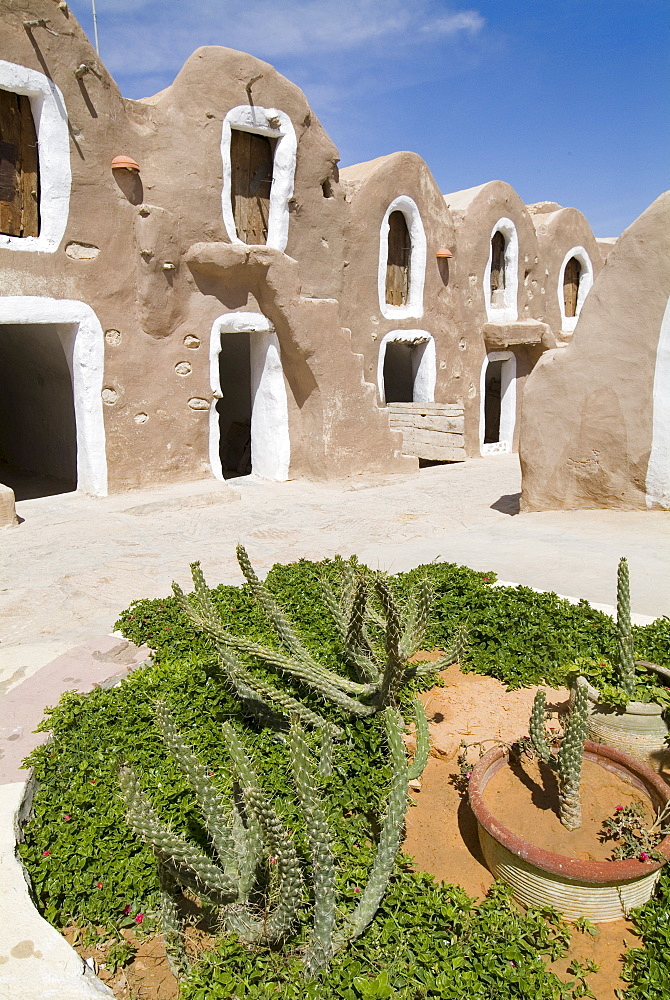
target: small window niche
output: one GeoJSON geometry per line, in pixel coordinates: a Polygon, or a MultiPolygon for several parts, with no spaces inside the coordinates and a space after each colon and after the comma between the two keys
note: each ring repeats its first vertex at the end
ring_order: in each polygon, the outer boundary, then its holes
{"type": "Polygon", "coordinates": [[[561,330],[564,335],[574,332],[585,300],[593,284],[594,277],[593,266],[585,248],[577,245],[568,250],[564,257],[558,276],[557,294],[561,317],[561,330]]]}
{"type": "Polygon", "coordinates": [[[231,197],[233,217],[238,238],[247,245],[263,245],[267,243],[270,212],[270,203],[276,142],[275,138],[233,128],[231,132],[230,157],[231,161],[231,197]]]}
{"type": "Polygon", "coordinates": [[[578,296],[582,268],[580,263],[575,256],[570,258],[565,267],[563,279],[563,297],[565,317],[569,319],[577,316],[578,296]]]}
{"type": "Polygon", "coordinates": [[[494,234],[491,241],[491,268],[490,275],[491,307],[496,308],[504,307],[505,303],[506,272],[505,265],[506,240],[503,233],[498,230],[494,234]]]}
{"type": "Polygon", "coordinates": [[[388,236],[388,251],[386,271],[386,304],[394,306],[405,306],[409,301],[411,254],[411,239],[405,216],[402,211],[396,210],[391,213],[388,220],[389,227],[388,236]]]}
{"type": "Polygon", "coordinates": [[[39,165],[36,129],[28,96],[0,89],[0,234],[16,238],[38,237],[40,229],[39,196],[39,165]]]}

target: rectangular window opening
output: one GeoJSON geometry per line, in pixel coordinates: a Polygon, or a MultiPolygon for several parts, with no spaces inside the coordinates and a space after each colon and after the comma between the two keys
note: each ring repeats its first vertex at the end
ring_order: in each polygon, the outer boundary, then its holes
{"type": "Polygon", "coordinates": [[[39,233],[39,166],[37,137],[29,97],[0,89],[0,233],[14,237],[37,237],[39,233]]]}
{"type": "Polygon", "coordinates": [[[400,306],[408,304],[409,296],[411,247],[411,240],[404,213],[400,211],[394,211],[389,215],[388,251],[386,277],[386,304],[400,306]]]}
{"type": "Polygon", "coordinates": [[[267,241],[274,156],[277,139],[232,128],[230,149],[231,169],[231,195],[234,221],[238,238],[248,245],[264,245],[267,241]]]}

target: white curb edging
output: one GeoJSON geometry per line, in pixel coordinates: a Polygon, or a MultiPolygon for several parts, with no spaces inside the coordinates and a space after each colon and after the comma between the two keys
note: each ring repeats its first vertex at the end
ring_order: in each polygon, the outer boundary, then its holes
{"type": "Polygon", "coordinates": [[[113,993],[94,975],[81,958],[56,929],[41,917],[31,899],[27,874],[17,854],[16,845],[21,840],[21,827],[31,807],[33,790],[32,781],[0,785],[0,897],[3,903],[0,915],[0,996],[5,1000],[97,1000],[114,997],[113,993]]]}

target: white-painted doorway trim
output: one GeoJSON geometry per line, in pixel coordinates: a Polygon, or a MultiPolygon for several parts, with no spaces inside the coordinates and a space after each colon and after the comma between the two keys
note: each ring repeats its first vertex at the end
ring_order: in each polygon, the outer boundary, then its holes
{"type": "Polygon", "coordinates": [[[652,441],[646,479],[647,507],[659,507],[670,510],[670,300],[669,298],[662,320],[656,356],[653,391],[652,441]]]}
{"type": "Polygon", "coordinates": [[[572,333],[576,326],[584,302],[593,284],[593,265],[587,252],[582,246],[575,246],[566,253],[559,272],[557,293],[561,318],[561,328],[563,332],[572,333]],[[568,318],[565,313],[565,306],[563,284],[566,265],[573,257],[577,259],[581,266],[576,307],[576,315],[568,318]]]}
{"type": "Polygon", "coordinates": [[[289,116],[280,110],[249,105],[242,105],[234,108],[227,113],[223,121],[221,144],[221,153],[223,169],[222,209],[224,224],[228,235],[233,243],[244,243],[238,236],[234,219],[232,203],[231,158],[231,132],[233,128],[277,139],[273,160],[273,174],[270,194],[267,245],[283,252],[287,246],[289,227],[289,201],[293,195],[297,148],[297,141],[294,128],[289,116]]]}
{"type": "Polygon", "coordinates": [[[27,296],[0,297],[0,338],[2,325],[31,325],[36,324],[67,325],[69,329],[66,333],[59,333],[72,379],[76,433],[77,457],[77,489],[95,496],[107,496],[107,471],[105,435],[102,398],[104,363],[104,338],[101,325],[95,313],[88,305],[79,301],[27,296]]]}
{"type": "Polygon", "coordinates": [[[38,143],[39,175],[40,228],[38,236],[16,237],[0,234],[0,248],[22,251],[56,252],[61,242],[68,220],[71,180],[68,118],[62,93],[53,81],[41,73],[23,66],[0,60],[0,89],[29,97],[38,143]]]}
{"type": "Polygon", "coordinates": [[[402,342],[417,346],[417,350],[412,353],[413,402],[433,402],[436,379],[436,348],[433,336],[424,330],[395,330],[386,334],[380,343],[378,360],[377,379],[379,396],[381,405],[386,405],[384,373],[384,367],[387,345],[391,342],[402,342]]]}
{"type": "Polygon", "coordinates": [[[517,322],[518,317],[518,288],[519,246],[517,230],[514,224],[510,219],[503,217],[494,225],[489,238],[489,250],[487,263],[484,274],[483,285],[485,304],[488,322],[505,323],[517,322]],[[493,305],[491,299],[491,282],[492,248],[491,242],[497,231],[501,232],[505,239],[505,284],[502,307],[493,305]]]}
{"type": "Polygon", "coordinates": [[[516,418],[516,358],[513,352],[508,351],[488,353],[482,366],[480,385],[480,451],[482,456],[503,453],[511,453],[513,449],[514,433],[516,418]],[[499,442],[484,443],[485,431],[485,407],[486,375],[489,363],[502,361],[501,378],[500,428],[499,442]]]}
{"type": "Polygon", "coordinates": [[[267,317],[259,313],[233,312],[218,317],[212,326],[210,342],[210,382],[213,398],[210,407],[209,442],[210,465],[215,478],[224,480],[219,451],[220,445],[219,416],[216,406],[217,400],[223,398],[219,372],[219,356],[221,349],[221,335],[233,333],[248,333],[250,337],[251,387],[252,408],[251,419],[251,456],[252,474],[269,480],[284,481],[289,478],[290,446],[288,415],[288,403],[279,342],[275,331],[267,317]]]}
{"type": "Polygon", "coordinates": [[[409,196],[401,195],[393,200],[388,207],[381,223],[378,271],[378,294],[380,311],[385,318],[390,319],[421,318],[423,314],[423,297],[427,256],[427,245],[425,232],[418,206],[409,196]],[[391,305],[386,302],[386,274],[388,259],[389,216],[396,211],[401,211],[405,217],[411,244],[409,272],[409,287],[407,304],[401,306],[391,305]]]}

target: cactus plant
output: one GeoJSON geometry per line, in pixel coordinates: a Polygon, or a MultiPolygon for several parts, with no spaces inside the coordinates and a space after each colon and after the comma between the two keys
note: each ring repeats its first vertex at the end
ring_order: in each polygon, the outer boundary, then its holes
{"type": "Polygon", "coordinates": [[[544,690],[539,690],[536,694],[529,724],[530,737],[533,748],[541,760],[557,772],[559,791],[559,816],[562,824],[569,830],[579,829],[581,822],[581,810],[579,794],[588,708],[588,685],[584,677],[578,677],[573,688],[570,710],[560,748],[555,756],[551,751],[551,746],[546,734],[544,723],[546,707],[546,696],[544,690]]]}
{"type": "MultiPolygon", "coordinates": [[[[222,799],[207,771],[181,737],[168,710],[160,703],[156,709],[157,722],[167,746],[180,764],[194,792],[211,842],[209,855],[172,831],[157,815],[130,767],[122,768],[120,779],[128,823],[150,846],[158,859],[162,922],[170,963],[176,975],[187,968],[182,926],[175,898],[179,886],[187,886],[216,906],[224,927],[248,943],[281,941],[291,930],[303,899],[303,874],[293,839],[267,800],[239,735],[228,721],[221,726],[239,799],[231,805],[222,799]],[[270,885],[264,910],[253,904],[261,887],[257,877],[264,857],[270,885]]],[[[393,773],[376,855],[367,884],[354,911],[336,931],[335,853],[320,784],[331,766],[332,732],[327,727],[321,731],[321,748],[318,762],[312,759],[300,718],[292,714],[288,742],[293,776],[304,819],[313,884],[312,931],[303,959],[306,975],[313,976],[325,970],[332,956],[364,931],[376,913],[391,876],[401,840],[410,774],[418,776],[424,768],[428,753],[427,726],[423,705],[416,699],[417,750],[410,769],[401,738],[405,723],[398,709],[387,706],[382,713],[393,773]]]]}
{"type": "Polygon", "coordinates": [[[194,592],[188,598],[175,582],[172,591],[192,622],[209,636],[218,650],[221,669],[227,682],[246,706],[258,714],[278,713],[285,718],[293,714],[305,725],[337,732],[337,727],[268,681],[259,679],[246,664],[240,661],[238,653],[251,657],[306,686],[316,696],[347,714],[364,719],[396,703],[401,685],[414,676],[436,671],[455,662],[463,654],[466,640],[464,630],[457,630],[452,647],[439,661],[425,665],[408,663],[425,636],[430,611],[430,591],[426,580],[420,584],[418,592],[410,602],[408,615],[402,616],[384,574],[365,572],[351,561],[344,564],[339,600],[328,584],[324,582],[324,596],[340,635],[344,659],[361,679],[355,680],[327,668],[305,647],[288,617],[258,578],[242,545],[237,546],[238,561],[252,593],[271,623],[285,652],[268,648],[245,637],[233,635],[225,629],[217,613],[199,563],[191,564],[194,592]],[[383,629],[384,649],[377,649],[369,634],[368,621],[383,629]],[[374,607],[370,599],[373,593],[382,611],[374,607]]]}
{"type": "Polygon", "coordinates": [[[618,685],[628,698],[633,698],[635,693],[636,681],[630,605],[630,585],[628,564],[626,558],[622,557],[619,562],[617,573],[617,629],[618,635],[617,680],[618,685]]]}

